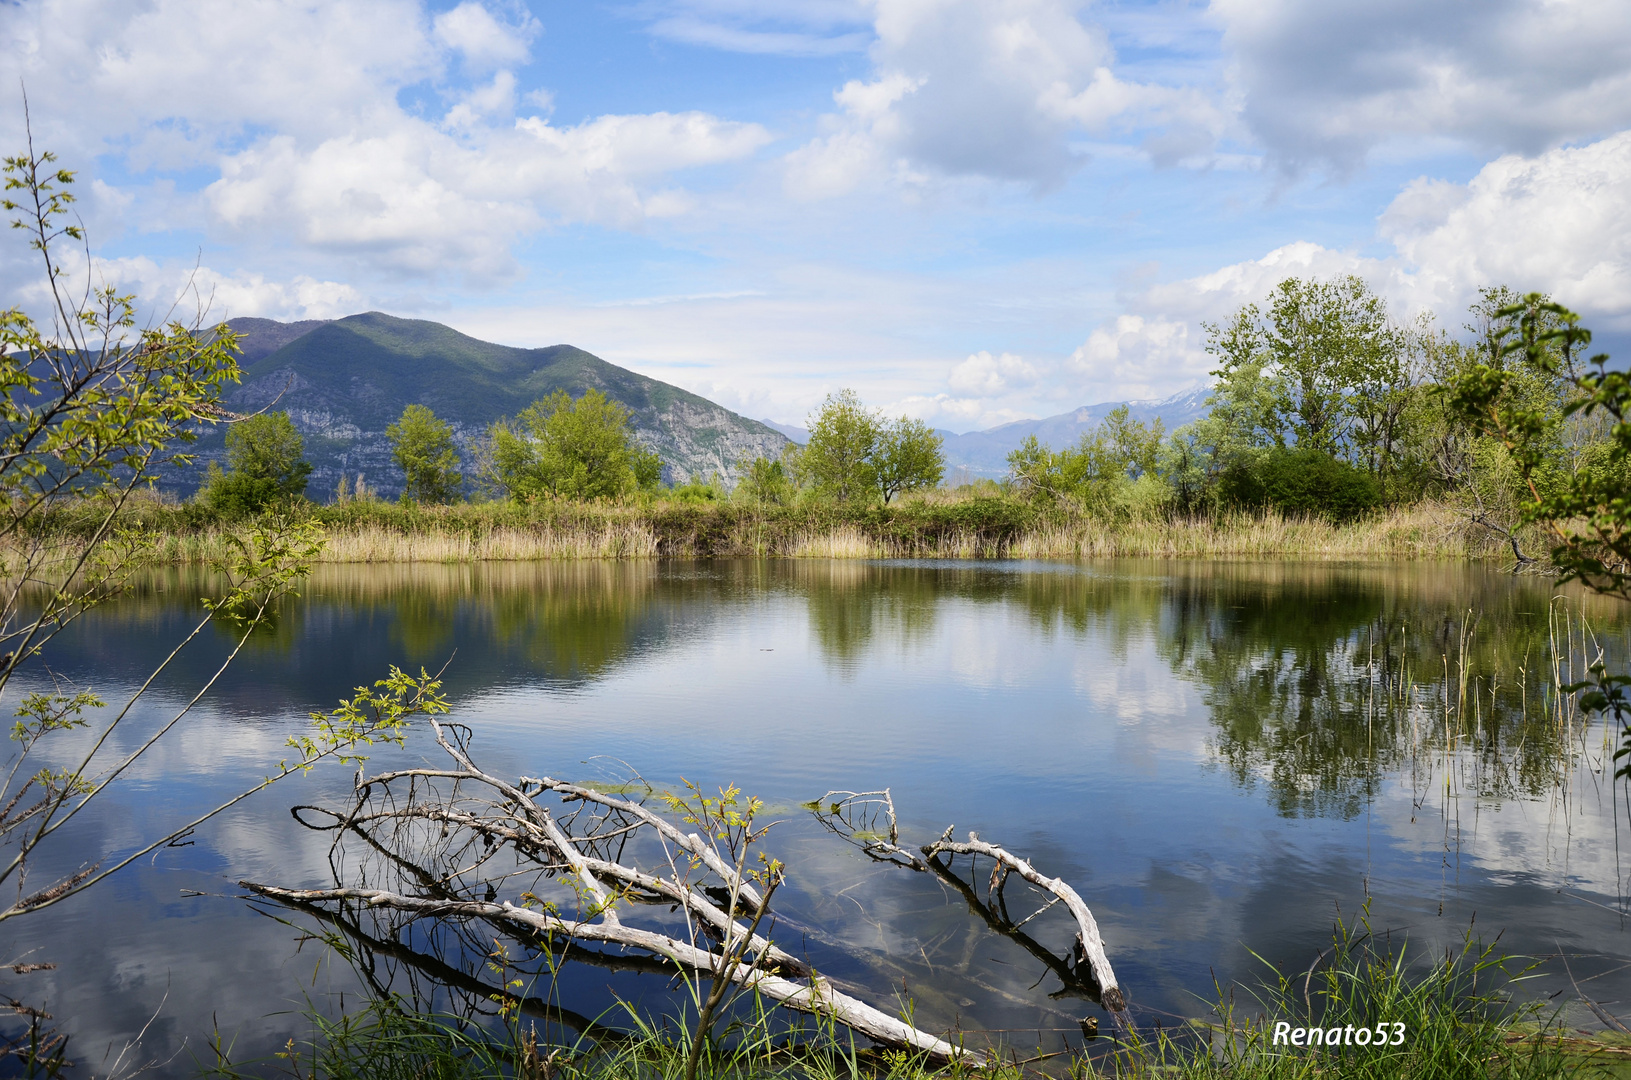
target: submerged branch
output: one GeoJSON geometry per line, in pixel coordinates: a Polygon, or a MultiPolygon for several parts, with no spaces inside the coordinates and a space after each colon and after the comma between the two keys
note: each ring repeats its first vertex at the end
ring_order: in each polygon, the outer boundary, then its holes
{"type": "Polygon", "coordinates": [[[727,853],[723,832],[744,825],[739,835],[748,844],[764,834],[752,826],[753,802],[738,819],[714,815],[699,794],[693,804],[665,795],[666,814],[635,800],[546,777],[509,781],[482,771],[468,754],[468,729],[430,719],[437,741],[455,765],[446,769],[410,769],[358,777],[349,808],[295,807],[295,818],[313,830],[333,833],[336,857],[352,851],[368,863],[359,886],[343,883],[358,876],[335,863],[335,888],[295,889],[248,881],[240,883],[254,894],[344,923],[348,909],[451,924],[478,920],[543,952],[563,953],[566,946],[602,946],[639,951],[660,969],[715,983],[709,1001],[722,1000],[725,985],[747,990],[795,1010],[830,1018],[881,1044],[920,1052],[938,1060],[985,1064],[986,1057],[875,1008],[842,989],[773,942],[771,900],[782,869],[774,861],[754,870],[743,845],[727,853]],[[519,894],[514,900],[498,898],[500,886],[519,894]],[[559,809],[539,801],[546,793],[559,800],[559,809]],[[515,888],[516,878],[532,882],[530,889],[515,888]],[[668,815],[697,827],[687,832],[668,815]]]}
{"type": "Polygon", "coordinates": [[[1089,963],[1095,979],[1101,988],[1103,1003],[1114,1014],[1123,1014],[1127,1007],[1125,996],[1110,965],[1096,921],[1086,904],[1075,890],[1061,879],[1044,876],[1026,860],[1018,857],[999,846],[980,840],[977,833],[970,832],[968,842],[951,841],[949,828],[945,837],[922,848],[925,857],[932,861],[941,853],[982,855],[995,861],[999,869],[993,873],[993,892],[1001,888],[1000,875],[1010,871],[1059,898],[1067,907],[1077,924],[1076,957],[1089,963]]]}
{"type": "Polygon", "coordinates": [[[940,839],[914,853],[900,845],[897,816],[889,789],[869,792],[829,791],[819,800],[807,805],[824,826],[857,846],[871,858],[921,872],[931,871],[952,884],[991,928],[1015,940],[1060,976],[1066,992],[1080,992],[1102,1003],[1119,1025],[1125,1026],[1126,999],[1110,965],[1096,921],[1080,895],[1062,879],[1043,876],[1030,863],[999,846],[982,841],[972,831],[966,844],[952,841],[949,827],[940,839]],[[1057,957],[1019,929],[1050,907],[1062,901],[1078,925],[1074,953],[1068,961],[1057,957]],[[1015,924],[1008,918],[1001,889],[1011,871],[1054,897],[1043,908],[1015,924]],[[985,902],[938,857],[942,854],[968,854],[988,857],[995,862],[985,902]],[[1082,964],[1089,965],[1091,983],[1082,977],[1082,964]]]}

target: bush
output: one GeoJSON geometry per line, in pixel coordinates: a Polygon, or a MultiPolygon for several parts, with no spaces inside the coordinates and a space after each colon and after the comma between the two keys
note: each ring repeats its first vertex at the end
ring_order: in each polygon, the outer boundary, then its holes
{"type": "Polygon", "coordinates": [[[656,489],[661,477],[661,461],[657,455],[634,442],[630,413],[627,407],[592,388],[576,401],[561,389],[525,408],[513,422],[500,421],[490,428],[491,456],[490,482],[519,502],[546,497],[573,499],[613,498],[639,491],[656,489]]]}
{"type": "Polygon", "coordinates": [[[276,503],[296,500],[303,496],[312,467],[303,457],[303,441],[286,412],[256,414],[231,426],[226,435],[228,471],[224,472],[212,461],[201,491],[202,498],[216,514],[229,519],[252,515],[276,503]]]}
{"type": "Polygon", "coordinates": [[[706,481],[694,473],[688,482],[682,485],[675,485],[667,493],[670,498],[683,502],[700,503],[715,503],[723,501],[726,495],[716,476],[706,481]]]}
{"type": "Polygon", "coordinates": [[[1354,517],[1381,504],[1381,489],[1375,477],[1316,449],[1272,449],[1228,467],[1220,478],[1220,495],[1225,505],[1248,508],[1272,507],[1286,514],[1315,515],[1341,520],[1354,517]]]}

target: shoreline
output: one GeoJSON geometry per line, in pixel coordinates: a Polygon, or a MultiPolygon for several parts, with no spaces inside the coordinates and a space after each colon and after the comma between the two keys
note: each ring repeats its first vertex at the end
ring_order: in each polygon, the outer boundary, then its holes
{"type": "MultiPolygon", "coordinates": [[[[1348,522],[1238,512],[1216,518],[1107,520],[1081,515],[1039,512],[1011,500],[977,499],[954,502],[921,502],[848,510],[827,505],[769,508],[728,503],[694,504],[660,502],[646,505],[555,504],[525,508],[497,502],[430,507],[385,503],[352,503],[304,508],[302,514],[324,525],[329,541],[318,563],[440,563],[753,557],[844,559],[904,558],[1050,560],[1113,558],[1200,559],[1204,558],[1376,562],[1436,560],[1497,560],[1510,555],[1503,541],[1471,525],[1450,507],[1431,503],[1384,511],[1348,522]]],[[[131,513],[129,523],[153,544],[144,560],[154,566],[206,563],[227,554],[231,524],[190,520],[190,507],[154,502],[131,513]]]]}
{"type": "MultiPolygon", "coordinates": [[[[1347,521],[1238,510],[1207,517],[1131,516],[1107,517],[1054,507],[1042,509],[1009,497],[942,493],[887,505],[843,506],[814,500],[789,506],[651,499],[623,502],[471,502],[437,506],[357,500],[327,504],[297,503],[283,513],[322,525],[329,540],[317,563],[444,563],[731,558],[1061,560],[1116,558],[1388,562],[1438,560],[1491,562],[1512,561],[1506,539],[1474,524],[1453,504],[1431,501],[1377,511],[1347,521]]],[[[231,539],[253,521],[223,519],[198,504],[144,494],[123,508],[115,525],[139,538],[145,565],[188,565],[215,562],[232,552],[231,539]]],[[[92,504],[70,504],[31,522],[21,535],[72,552],[101,522],[92,504]]],[[[1523,546],[1545,562],[1543,538],[1523,536],[1523,546]]]]}

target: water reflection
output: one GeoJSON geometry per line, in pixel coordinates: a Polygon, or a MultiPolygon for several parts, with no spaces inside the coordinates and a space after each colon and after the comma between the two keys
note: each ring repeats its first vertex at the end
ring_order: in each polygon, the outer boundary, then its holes
{"type": "Polygon", "coordinates": [[[891,567],[861,562],[809,562],[790,565],[783,586],[800,597],[807,607],[811,627],[825,657],[841,664],[854,661],[882,639],[903,647],[924,639],[934,630],[937,611],[946,595],[942,572],[920,567],[891,567]]]}
{"type": "Polygon", "coordinates": [[[1023,610],[1042,632],[1092,640],[1122,662],[1137,643],[1149,641],[1175,674],[1202,687],[1215,732],[1208,745],[1218,764],[1245,787],[1261,787],[1282,815],[1356,816],[1385,776],[1427,767],[1434,752],[1471,747],[1475,751],[1474,792],[1486,798],[1541,795],[1568,781],[1568,759],[1585,732],[1560,686],[1580,677],[1599,656],[1625,658],[1630,611],[1622,604],[1536,578],[1507,579],[1477,568],[1450,565],[1358,568],[1276,564],[1164,564],[1128,562],[1109,567],[867,566],[802,574],[816,636],[830,658],[851,659],[880,636],[905,644],[933,629],[937,609],[956,600],[1023,610]]]}
{"type": "MultiPolygon", "coordinates": [[[[1250,947],[1279,962],[1303,966],[1324,945],[1335,902],[1349,910],[1373,889],[1383,924],[1454,941],[1475,909],[1479,926],[1513,927],[1512,948],[1541,952],[1563,945],[1631,960],[1616,908],[1621,890],[1603,732],[1560,709],[1555,684],[1579,677],[1586,650],[1625,657],[1631,611],[1573,594],[1554,600],[1551,583],[1454,566],[1357,567],[1126,562],[1092,565],[739,561],[322,567],[223,681],[211,707],[103,816],[82,819],[108,852],[259,775],[303,717],[395,664],[446,668],[446,691],[497,769],[591,776],[596,755],[620,756],[657,781],[739,782],[788,809],[831,788],[892,788],[913,842],[973,827],[1075,884],[1098,915],[1118,974],[1141,1006],[1191,1012],[1212,977],[1251,977],[1250,947]]],[[[277,793],[199,835],[197,845],[134,869],[116,904],[104,893],[27,931],[65,967],[52,992],[84,1042],[117,1042],[159,1008],[168,971],[185,972],[167,1018],[175,1033],[200,1037],[216,999],[230,999],[245,1048],[277,1049],[290,1032],[263,1018],[285,1010],[310,968],[285,930],[238,911],[235,880],[321,881],[327,853],[285,818],[294,796],[277,793]]],[[[943,882],[870,868],[793,811],[773,842],[797,873],[786,888],[788,923],[819,963],[887,1004],[906,982],[926,1024],[1074,1026],[1080,1003],[1050,1001],[1041,959],[1021,943],[990,950],[986,918],[943,882]]],[[[103,691],[147,673],[199,617],[207,580],[175,571],[150,577],[128,598],[67,629],[51,662],[56,671],[103,691]]],[[[597,970],[564,983],[562,1004],[594,1017],[618,996],[665,995],[666,981],[597,970]]],[[[176,667],[171,690],[194,688],[226,652],[228,637],[213,632],[176,667]]],[[[1024,928],[1046,952],[1068,952],[1069,928],[1046,914],[1024,928]]],[[[350,779],[314,776],[299,802],[345,797],[350,779]]],[[[452,947],[448,963],[481,965],[452,947]]]]}
{"type": "MultiPolygon", "coordinates": [[[[1623,605],[1569,591],[1554,597],[1550,583],[1457,566],[1361,568],[1295,565],[1119,563],[1112,566],[758,561],[707,565],[578,561],[450,566],[323,566],[245,653],[250,676],[227,693],[244,708],[322,703],[391,665],[442,667],[454,698],[539,680],[564,688],[588,686],[645,656],[682,645],[719,620],[776,595],[803,609],[817,653],[841,672],[883,650],[903,656],[926,647],[950,612],[971,609],[1021,613],[1042,636],[1092,644],[1118,663],[1148,644],[1177,677],[1200,688],[1212,727],[1206,751],[1238,784],[1260,790],[1281,815],[1354,817],[1390,775],[1409,775],[1440,750],[1472,749],[1471,788],[1482,797],[1538,796],[1568,781],[1567,760],[1583,735],[1556,687],[1580,676],[1598,653],[1624,656],[1628,619],[1623,605]]],[[[149,670],[200,610],[212,582],[202,574],[173,571],[148,578],[132,594],[65,638],[58,670],[82,674],[149,670]]],[[[200,677],[218,663],[232,637],[224,628],[180,664],[180,679],[200,677]]]]}

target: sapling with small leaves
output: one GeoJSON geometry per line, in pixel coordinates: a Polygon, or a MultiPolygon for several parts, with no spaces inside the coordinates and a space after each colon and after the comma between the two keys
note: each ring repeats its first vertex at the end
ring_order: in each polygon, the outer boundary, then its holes
{"type": "Polygon", "coordinates": [[[167,469],[192,464],[191,446],[205,426],[245,420],[223,407],[222,396],[239,378],[237,335],[225,325],[206,326],[202,301],[194,320],[138,329],[135,296],[93,285],[94,267],[83,227],[72,218],[74,173],[32,146],[23,153],[3,159],[4,208],[42,262],[49,310],[41,321],[18,307],[0,311],[0,703],[18,677],[31,681],[13,708],[12,755],[0,771],[0,883],[10,898],[0,902],[0,921],[40,911],[94,885],[119,869],[172,842],[266,786],[332,757],[355,763],[362,747],[381,740],[399,741],[409,716],[438,708],[437,684],[427,674],[415,679],[398,672],[333,713],[318,715],[313,732],[290,740],[296,753],[256,784],[179,825],[160,825],[130,852],[58,852],[49,861],[80,866],[47,884],[27,880],[45,846],[68,842],[62,830],[191,714],[256,632],[297,589],[327,540],[319,524],[270,517],[229,538],[230,554],[215,567],[224,583],[192,628],[122,701],[108,703],[91,687],[72,686],[49,672],[49,648],[56,635],[94,608],[119,595],[148,558],[153,538],[124,527],[126,508],[167,469]],[[226,659],[129,747],[119,739],[179,657],[213,623],[227,630],[233,642],[226,659]],[[83,287],[76,286],[59,253],[63,243],[80,246],[87,266],[83,287]]]}

